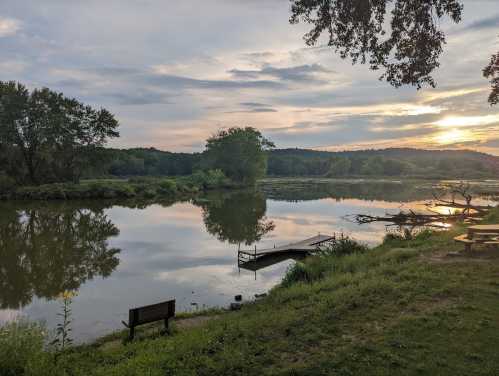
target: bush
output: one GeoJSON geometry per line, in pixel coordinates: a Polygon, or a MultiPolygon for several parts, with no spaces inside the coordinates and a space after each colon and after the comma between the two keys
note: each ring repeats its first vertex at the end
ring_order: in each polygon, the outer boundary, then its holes
{"type": "Polygon", "coordinates": [[[0,193],[7,193],[12,191],[15,190],[16,183],[13,179],[6,175],[2,174],[0,174],[0,193]]]}
{"type": "Polygon", "coordinates": [[[294,265],[289,268],[284,277],[280,285],[284,287],[289,287],[294,284],[298,282],[304,282],[308,283],[312,282],[315,278],[311,275],[309,266],[304,263],[300,262],[296,262],[294,265]]]}
{"type": "Polygon", "coordinates": [[[192,187],[197,187],[200,189],[210,189],[223,187],[228,185],[228,180],[221,170],[215,170],[201,171],[199,170],[190,176],[183,179],[186,185],[192,187]]]}
{"type": "Polygon", "coordinates": [[[166,196],[173,197],[179,193],[193,194],[203,190],[229,186],[229,181],[220,170],[211,170],[207,171],[198,171],[190,176],[174,178],[142,177],[137,177],[127,180],[96,180],[84,181],[80,184],[60,183],[38,186],[20,187],[10,192],[2,192],[2,186],[6,189],[11,186],[10,178],[0,175],[0,192],[1,198],[13,197],[19,199],[47,200],[64,199],[106,199],[139,197],[150,199],[160,196],[166,196]]]}
{"type": "Polygon", "coordinates": [[[45,338],[43,329],[40,325],[21,321],[20,322],[8,323],[0,328],[0,375],[5,376],[32,375],[45,375],[54,374],[54,363],[53,354],[44,351],[44,346],[45,338]]]}
{"type": "Polygon", "coordinates": [[[176,182],[172,179],[164,179],[159,182],[159,187],[158,192],[161,194],[167,194],[172,195],[177,193],[177,186],[176,182]]]}
{"type": "Polygon", "coordinates": [[[360,244],[353,240],[347,237],[342,237],[321,250],[318,255],[307,258],[304,262],[298,262],[289,268],[283,279],[281,285],[284,287],[288,287],[298,282],[310,283],[322,279],[328,273],[334,270],[334,264],[338,262],[340,257],[356,254],[360,254],[368,251],[367,246],[360,244]]]}
{"type": "Polygon", "coordinates": [[[424,241],[428,239],[433,235],[433,231],[427,229],[423,229],[415,233],[408,229],[404,229],[402,233],[389,233],[384,236],[383,244],[387,244],[396,242],[419,241],[424,241]]]}
{"type": "Polygon", "coordinates": [[[362,253],[368,250],[368,247],[355,241],[348,237],[344,237],[343,234],[341,238],[333,242],[325,248],[321,250],[320,254],[323,256],[342,256],[357,253],[362,253]]]}

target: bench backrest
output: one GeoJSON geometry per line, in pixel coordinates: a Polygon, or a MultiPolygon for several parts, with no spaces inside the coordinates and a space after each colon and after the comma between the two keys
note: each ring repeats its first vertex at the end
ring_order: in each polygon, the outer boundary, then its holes
{"type": "Polygon", "coordinates": [[[129,325],[133,327],[139,325],[153,322],[165,319],[173,318],[175,315],[175,300],[171,300],[165,302],[147,306],[136,308],[129,310],[129,325]]]}

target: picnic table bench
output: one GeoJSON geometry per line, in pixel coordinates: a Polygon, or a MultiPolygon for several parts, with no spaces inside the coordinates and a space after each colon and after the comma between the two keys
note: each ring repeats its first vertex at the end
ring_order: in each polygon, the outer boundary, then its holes
{"type": "Polygon", "coordinates": [[[455,237],[454,240],[458,242],[464,243],[466,251],[471,251],[473,243],[474,244],[495,245],[499,245],[499,225],[475,225],[468,228],[467,234],[465,234],[455,237]]]}

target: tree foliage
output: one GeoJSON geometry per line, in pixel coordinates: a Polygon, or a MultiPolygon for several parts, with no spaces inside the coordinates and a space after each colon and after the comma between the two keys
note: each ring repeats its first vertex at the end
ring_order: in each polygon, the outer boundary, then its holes
{"type": "Polygon", "coordinates": [[[205,163],[214,169],[220,169],[229,178],[236,182],[253,183],[259,178],[265,175],[267,164],[267,152],[275,145],[260,134],[256,129],[249,127],[245,128],[232,128],[225,130],[221,130],[207,141],[205,156],[205,163]]]}
{"type": "Polygon", "coordinates": [[[483,71],[484,77],[490,79],[492,90],[488,100],[491,105],[495,105],[499,103],[499,52],[492,56],[490,62],[487,66],[483,71]]]}
{"type": "Polygon", "coordinates": [[[462,5],[458,0],[292,0],[290,23],[306,22],[313,28],[303,37],[308,45],[315,45],[323,34],[328,34],[328,46],[332,47],[343,58],[350,58],[355,63],[369,64],[372,70],[385,70],[380,77],[396,87],[408,84],[421,88],[425,84],[435,87],[435,82],[431,74],[439,65],[439,58],[442,52],[442,46],[446,43],[445,35],[440,28],[440,20],[448,15],[455,23],[461,21],[462,5]],[[391,17],[387,18],[388,12],[391,17]]]}
{"type": "Polygon", "coordinates": [[[406,176],[428,178],[473,178],[494,177],[499,173],[499,160],[488,155],[466,151],[434,151],[411,149],[395,149],[340,152],[332,152],[295,149],[272,150],[269,157],[268,166],[268,176],[316,176],[339,177],[372,176],[381,176],[402,177],[406,176]]]}
{"type": "Polygon", "coordinates": [[[99,152],[108,139],[119,136],[117,131],[118,123],[110,112],[104,109],[96,110],[76,100],[65,97],[61,94],[45,88],[29,91],[24,85],[14,82],[0,82],[0,159],[6,160],[5,169],[8,175],[14,177],[18,183],[36,184],[69,181],[77,182],[87,164],[92,163],[96,164],[101,156],[99,152]]]}
{"type": "Polygon", "coordinates": [[[275,224],[265,216],[267,208],[265,196],[260,192],[251,192],[238,192],[233,194],[223,195],[201,202],[203,210],[203,219],[208,232],[214,235],[221,241],[228,242],[232,244],[243,244],[250,245],[261,240],[262,237],[275,229],[275,224]]]}
{"type": "Polygon", "coordinates": [[[0,271],[0,309],[17,309],[30,303],[33,297],[52,299],[65,290],[77,290],[81,284],[98,276],[109,277],[119,263],[118,255],[121,249],[109,247],[108,239],[119,234],[118,228],[109,220],[102,207],[84,207],[64,204],[56,205],[46,205],[38,203],[31,203],[26,207],[11,203],[2,203],[0,207],[0,257],[2,264],[0,271]]]}

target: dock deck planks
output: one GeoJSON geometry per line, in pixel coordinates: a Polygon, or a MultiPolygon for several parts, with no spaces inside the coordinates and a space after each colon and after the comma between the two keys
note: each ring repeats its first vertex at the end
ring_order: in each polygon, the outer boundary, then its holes
{"type": "Polygon", "coordinates": [[[277,247],[264,249],[246,250],[240,250],[237,252],[253,257],[251,258],[256,258],[273,254],[285,253],[294,252],[302,252],[306,253],[311,252],[317,249],[317,247],[324,243],[337,239],[333,234],[333,236],[327,235],[317,235],[317,236],[297,242],[284,245],[277,247]]]}

